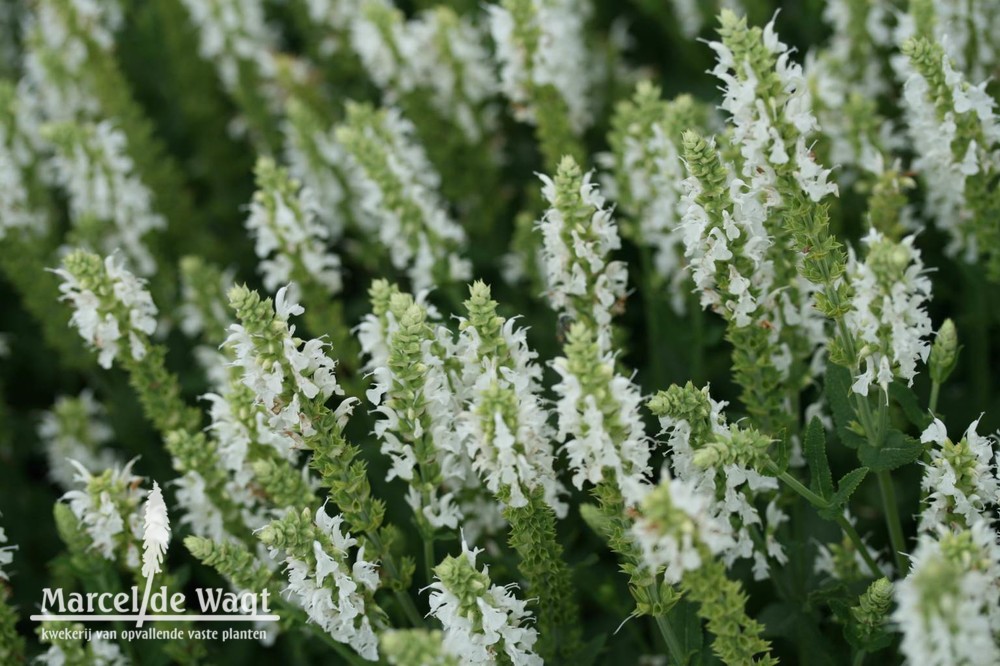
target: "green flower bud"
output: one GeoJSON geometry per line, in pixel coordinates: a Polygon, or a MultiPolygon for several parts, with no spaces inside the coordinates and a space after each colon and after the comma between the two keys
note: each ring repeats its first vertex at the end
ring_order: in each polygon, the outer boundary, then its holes
{"type": "Polygon", "coordinates": [[[950,318],[945,320],[938,331],[931,349],[928,364],[932,381],[938,384],[943,384],[948,378],[956,367],[960,350],[955,323],[950,318]]]}

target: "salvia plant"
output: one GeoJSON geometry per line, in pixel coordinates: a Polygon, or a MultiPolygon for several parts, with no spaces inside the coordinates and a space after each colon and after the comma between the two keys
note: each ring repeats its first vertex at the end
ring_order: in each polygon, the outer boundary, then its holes
{"type": "Polygon", "coordinates": [[[0,4],[0,498],[0,664],[383,664],[397,666],[883,664],[991,666],[1000,662],[1000,390],[995,386],[1000,360],[1000,5],[991,0],[658,1],[566,0],[14,0],[0,4]]]}

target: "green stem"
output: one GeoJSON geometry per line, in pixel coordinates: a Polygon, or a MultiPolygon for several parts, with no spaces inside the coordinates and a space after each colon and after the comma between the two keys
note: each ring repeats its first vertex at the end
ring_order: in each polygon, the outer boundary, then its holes
{"type": "Polygon", "coordinates": [[[900,576],[905,575],[908,570],[908,564],[904,556],[906,549],[901,522],[899,515],[892,478],[889,471],[884,470],[877,473],[878,480],[887,522],[894,559],[900,576]]]}
{"type": "Polygon", "coordinates": [[[812,491],[807,487],[792,476],[787,472],[779,471],[777,465],[770,461],[767,462],[771,472],[811,503],[818,508],[825,509],[830,506],[828,501],[812,491]]]}
{"type": "Polygon", "coordinates": [[[705,333],[705,313],[701,306],[699,296],[693,291],[688,304],[691,317],[692,346],[691,363],[691,374],[695,384],[700,386],[704,383],[705,333]]]}
{"type": "MultiPolygon", "coordinates": [[[[654,616],[656,623],[672,657],[672,663],[679,665],[686,663],[683,650],[677,637],[665,615],[657,614],[654,616]]],[[[650,595],[654,600],[659,601],[659,595],[657,587],[654,583],[647,588],[650,595]]]]}
{"type": "Polygon", "coordinates": [[[844,532],[851,540],[869,568],[873,576],[877,578],[883,575],[873,557],[871,555],[854,527],[844,515],[838,514],[836,522],[838,523],[844,532]]]}
{"type": "Polygon", "coordinates": [[[932,384],[928,408],[931,413],[935,414],[937,410],[937,405],[939,397],[940,388],[941,386],[939,382],[934,381],[932,384]]]}
{"type": "Polygon", "coordinates": [[[433,539],[425,534],[426,535],[422,535],[426,584],[429,585],[433,583],[433,569],[435,562],[434,556],[433,539]]]}
{"type": "MultiPolygon", "coordinates": [[[[834,520],[841,528],[845,535],[849,538],[868,566],[874,576],[878,577],[882,575],[875,560],[853,526],[843,515],[837,514],[834,520]]],[[[830,509],[830,503],[797,480],[787,472],[779,472],[777,466],[772,461],[768,464],[772,473],[816,507],[820,509],[830,509]]]]}
{"type": "Polygon", "coordinates": [[[853,661],[853,666],[862,666],[866,655],[866,650],[859,650],[855,655],[853,661]]]}

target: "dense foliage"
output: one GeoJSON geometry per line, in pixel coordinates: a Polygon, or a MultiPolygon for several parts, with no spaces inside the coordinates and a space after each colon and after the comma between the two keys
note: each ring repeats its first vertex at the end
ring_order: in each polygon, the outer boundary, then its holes
{"type": "Polygon", "coordinates": [[[535,664],[1000,664],[1000,543],[997,535],[1000,332],[1000,119],[1000,5],[990,0],[742,0],[494,0],[9,0],[0,4],[0,546],[0,664],[240,663],[535,664]],[[166,639],[74,638],[72,622],[35,621],[43,591],[145,594],[162,586],[196,597],[205,587],[268,594],[278,618],[252,640],[208,640],[188,618],[147,623],[185,630],[166,639]]]}

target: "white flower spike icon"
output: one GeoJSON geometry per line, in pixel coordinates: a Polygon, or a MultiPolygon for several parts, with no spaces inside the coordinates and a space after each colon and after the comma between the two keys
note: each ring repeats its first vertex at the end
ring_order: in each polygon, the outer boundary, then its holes
{"type": "Polygon", "coordinates": [[[146,578],[146,586],[137,626],[142,626],[151,590],[153,577],[161,571],[162,561],[168,547],[171,534],[167,509],[159,484],[154,481],[152,489],[146,501],[144,515],[142,573],[146,578]]]}

